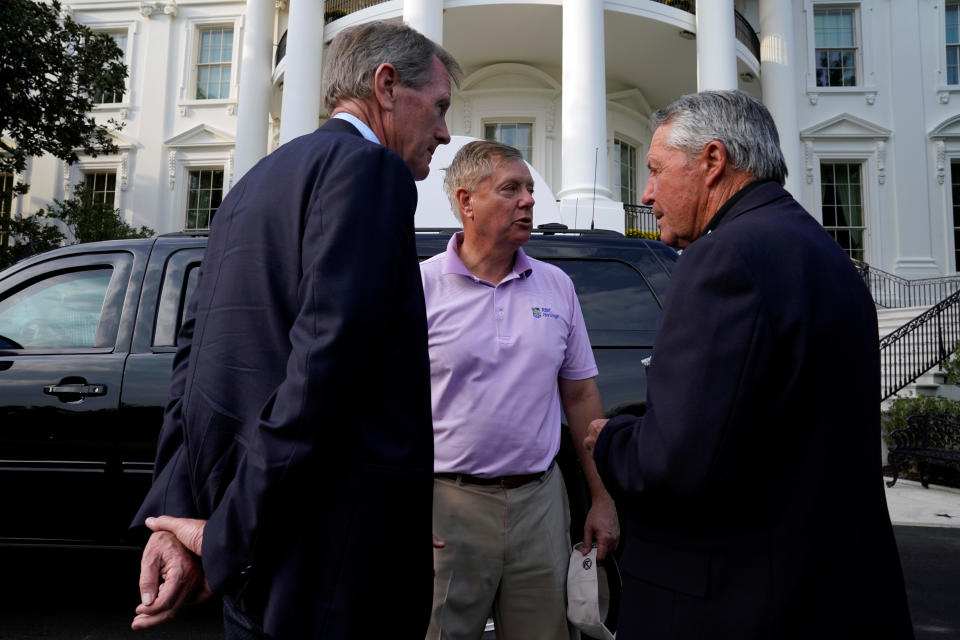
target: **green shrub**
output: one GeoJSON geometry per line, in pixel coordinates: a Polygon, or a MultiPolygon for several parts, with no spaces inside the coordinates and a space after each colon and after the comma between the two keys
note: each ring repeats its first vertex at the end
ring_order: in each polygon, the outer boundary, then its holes
{"type": "MultiPolygon", "coordinates": [[[[946,382],[949,384],[960,384],[960,352],[956,347],[949,358],[949,359],[942,363],[941,366],[942,371],[946,374],[946,382]]],[[[960,343],[958,343],[958,347],[960,347],[960,343]]]]}
{"type": "Polygon", "coordinates": [[[917,396],[919,397],[906,397],[894,399],[890,405],[881,415],[881,425],[883,437],[889,446],[893,444],[890,434],[894,430],[907,427],[907,418],[912,415],[939,412],[949,413],[960,418],[960,402],[941,397],[917,396]]]}

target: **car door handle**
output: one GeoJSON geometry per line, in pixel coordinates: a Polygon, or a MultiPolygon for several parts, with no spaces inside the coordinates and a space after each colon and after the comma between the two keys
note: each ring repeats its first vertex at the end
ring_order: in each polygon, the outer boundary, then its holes
{"type": "Polygon", "coordinates": [[[60,384],[56,385],[47,385],[43,387],[43,393],[50,395],[64,395],[66,394],[77,395],[81,397],[100,396],[106,395],[107,389],[106,385],[100,384],[60,384]]]}

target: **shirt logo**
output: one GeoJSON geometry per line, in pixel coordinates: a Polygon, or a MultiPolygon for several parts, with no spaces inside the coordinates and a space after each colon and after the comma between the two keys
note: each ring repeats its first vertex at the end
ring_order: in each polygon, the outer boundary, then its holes
{"type": "Polygon", "coordinates": [[[550,318],[555,319],[559,318],[559,315],[555,313],[552,313],[551,308],[547,307],[531,307],[533,317],[537,319],[544,318],[550,318]]]}
{"type": "Polygon", "coordinates": [[[584,570],[590,570],[592,566],[592,562],[590,558],[588,557],[583,560],[583,564],[582,565],[584,570]]]}

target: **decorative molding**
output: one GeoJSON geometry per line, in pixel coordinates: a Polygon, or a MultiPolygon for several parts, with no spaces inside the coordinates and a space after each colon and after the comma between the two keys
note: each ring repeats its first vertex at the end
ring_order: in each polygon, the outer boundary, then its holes
{"type": "Polygon", "coordinates": [[[944,104],[948,104],[950,100],[950,91],[940,91],[938,94],[939,103],[944,104]]]}
{"type": "Polygon", "coordinates": [[[173,18],[177,16],[178,12],[178,6],[175,1],[164,5],[163,8],[163,13],[173,18]]]}
{"type": "Polygon", "coordinates": [[[556,109],[555,100],[551,99],[545,100],[545,120],[544,124],[546,135],[552,135],[555,127],[556,109]]]}
{"type": "Polygon", "coordinates": [[[231,149],[228,154],[226,165],[226,178],[227,190],[233,187],[234,165],[234,149],[231,149]]]}
{"type": "Polygon", "coordinates": [[[168,152],[168,174],[170,190],[174,190],[175,184],[176,170],[177,150],[172,150],[168,152]]]}
{"type": "Polygon", "coordinates": [[[815,93],[808,93],[808,100],[811,105],[816,106],[818,102],[819,98],[819,94],[815,93]]]}
{"type": "Polygon", "coordinates": [[[237,104],[234,102],[232,102],[226,105],[226,112],[228,116],[235,116],[237,112],[237,104]]]}
{"type": "Polygon", "coordinates": [[[275,0],[274,3],[275,9],[281,10],[283,11],[287,10],[288,4],[288,0],[275,0]]]}
{"type": "Polygon", "coordinates": [[[465,98],[462,100],[463,108],[463,126],[465,135],[471,135],[472,119],[472,104],[469,98],[465,98]]]}
{"type": "Polygon", "coordinates": [[[891,130],[848,113],[842,113],[837,115],[803,130],[799,133],[802,139],[812,138],[855,139],[890,139],[891,130]]]}
{"type": "Polygon", "coordinates": [[[180,105],[178,108],[178,112],[181,117],[186,117],[187,115],[187,107],[184,105],[180,105]]]}
{"type": "Polygon", "coordinates": [[[877,92],[868,92],[864,94],[865,104],[873,106],[876,100],[877,92]]]}
{"type": "Polygon", "coordinates": [[[127,108],[121,108],[118,113],[118,115],[121,121],[125,121],[128,119],[129,115],[129,109],[127,108]]]}
{"type": "Polygon", "coordinates": [[[876,142],[876,159],[878,179],[879,184],[883,185],[885,182],[885,169],[886,147],[886,143],[882,140],[876,142]]]}
{"type": "Polygon", "coordinates": [[[811,185],[813,181],[813,142],[808,140],[804,144],[805,170],[806,182],[811,185]]]}
{"type": "Polygon", "coordinates": [[[160,8],[160,3],[151,1],[140,1],[140,14],[148,19],[150,19],[156,10],[157,12],[160,8]]]}
{"type": "Polygon", "coordinates": [[[130,154],[128,150],[121,154],[121,161],[119,174],[120,190],[122,191],[126,191],[128,187],[129,169],[129,158],[130,154]]]}
{"type": "Polygon", "coordinates": [[[946,163],[945,144],[944,140],[938,140],[935,142],[936,156],[936,172],[938,184],[944,184],[945,178],[946,163]]]}
{"type": "Polygon", "coordinates": [[[272,138],[273,150],[280,146],[279,138],[280,136],[280,130],[281,120],[279,116],[275,117],[271,117],[272,129],[272,138]]]}

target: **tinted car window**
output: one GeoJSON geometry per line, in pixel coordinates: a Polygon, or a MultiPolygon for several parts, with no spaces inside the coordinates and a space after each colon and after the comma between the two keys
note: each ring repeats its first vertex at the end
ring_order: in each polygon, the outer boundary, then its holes
{"type": "Polygon", "coordinates": [[[648,286],[637,271],[625,263],[614,261],[588,260],[550,260],[554,264],[560,267],[571,277],[578,295],[585,322],[590,331],[655,331],[659,310],[659,306],[648,286]]]}
{"type": "Polygon", "coordinates": [[[103,268],[62,273],[36,282],[18,291],[0,302],[0,334],[19,343],[24,348],[71,347],[96,347],[96,335],[113,270],[108,267],[103,268]]]}

